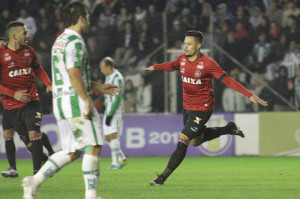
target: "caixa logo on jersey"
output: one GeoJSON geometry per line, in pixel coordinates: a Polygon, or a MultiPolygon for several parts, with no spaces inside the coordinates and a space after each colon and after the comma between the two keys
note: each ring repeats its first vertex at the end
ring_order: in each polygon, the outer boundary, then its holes
{"type": "Polygon", "coordinates": [[[9,73],[9,77],[14,77],[22,75],[26,75],[31,74],[32,71],[31,68],[23,68],[25,69],[21,69],[10,71],[9,73]]]}

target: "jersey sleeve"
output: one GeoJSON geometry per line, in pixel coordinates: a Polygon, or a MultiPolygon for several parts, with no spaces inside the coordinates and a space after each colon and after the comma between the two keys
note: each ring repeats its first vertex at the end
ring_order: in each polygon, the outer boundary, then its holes
{"type": "Polygon", "coordinates": [[[84,46],[83,42],[79,41],[80,40],[76,40],[74,41],[73,41],[68,44],[67,44],[65,53],[66,67],[67,69],[71,68],[78,67],[80,68],[82,64],[83,54],[83,50],[84,46]]]}
{"type": "Polygon", "coordinates": [[[183,54],[178,57],[172,62],[167,62],[160,64],[158,64],[154,65],[154,68],[155,70],[170,71],[180,70],[180,60],[183,55],[183,54]]]}
{"type": "Polygon", "coordinates": [[[29,49],[31,52],[32,59],[32,63],[31,67],[35,69],[36,68],[40,67],[40,64],[35,52],[33,48],[29,47],[29,49]]]}
{"type": "Polygon", "coordinates": [[[213,60],[212,59],[210,64],[209,70],[210,74],[215,78],[218,79],[225,75],[227,76],[225,71],[213,60]]]}
{"type": "Polygon", "coordinates": [[[122,78],[116,78],[112,83],[120,88],[120,91],[114,96],[109,96],[111,99],[111,103],[107,104],[106,108],[106,112],[108,116],[113,116],[120,103],[122,99],[124,86],[124,82],[122,78]]]}

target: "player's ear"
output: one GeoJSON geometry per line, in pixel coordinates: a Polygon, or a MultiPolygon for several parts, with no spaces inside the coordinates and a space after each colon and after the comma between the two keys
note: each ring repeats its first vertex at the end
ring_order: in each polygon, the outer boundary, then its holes
{"type": "Polygon", "coordinates": [[[199,49],[203,46],[202,45],[199,41],[197,44],[197,49],[199,49]]]}

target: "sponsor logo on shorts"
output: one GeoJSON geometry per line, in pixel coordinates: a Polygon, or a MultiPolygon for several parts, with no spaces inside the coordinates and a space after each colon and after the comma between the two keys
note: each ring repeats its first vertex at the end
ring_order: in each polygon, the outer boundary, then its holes
{"type": "Polygon", "coordinates": [[[198,117],[197,116],[195,120],[192,121],[194,122],[198,124],[199,124],[199,123],[202,119],[198,117]]]}
{"type": "Polygon", "coordinates": [[[191,127],[191,129],[194,133],[195,132],[198,130],[198,127],[191,127]]]}
{"type": "Polygon", "coordinates": [[[69,91],[55,92],[53,94],[53,98],[59,98],[65,96],[74,96],[75,94],[75,90],[71,90],[69,91]]]}
{"type": "Polygon", "coordinates": [[[41,116],[42,116],[40,112],[36,112],[37,116],[36,114],[35,118],[41,118],[41,116]]]}

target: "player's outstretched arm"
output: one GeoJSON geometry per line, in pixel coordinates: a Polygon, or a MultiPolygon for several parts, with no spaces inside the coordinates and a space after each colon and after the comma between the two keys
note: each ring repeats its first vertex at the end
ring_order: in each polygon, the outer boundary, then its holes
{"type": "Polygon", "coordinates": [[[153,66],[151,66],[147,68],[144,68],[144,70],[151,71],[155,70],[153,66]]]}
{"type": "Polygon", "coordinates": [[[92,89],[93,90],[100,91],[101,93],[109,95],[114,96],[120,91],[120,88],[118,86],[111,84],[104,84],[97,82],[91,81],[92,89]]]}
{"type": "Polygon", "coordinates": [[[263,106],[267,106],[268,104],[268,103],[257,96],[253,94],[250,98],[250,100],[254,103],[258,103],[262,105],[263,106]]]}

